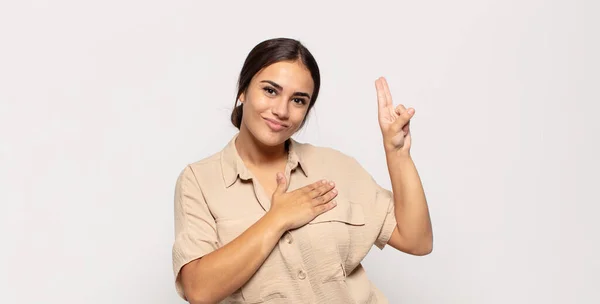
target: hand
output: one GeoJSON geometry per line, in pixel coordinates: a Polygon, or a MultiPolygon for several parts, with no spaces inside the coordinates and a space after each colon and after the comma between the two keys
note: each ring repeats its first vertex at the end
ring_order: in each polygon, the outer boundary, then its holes
{"type": "Polygon", "coordinates": [[[290,192],[286,192],[288,187],[286,179],[282,173],[277,173],[277,187],[273,195],[270,209],[268,212],[275,216],[273,217],[281,220],[284,227],[285,231],[301,227],[305,225],[319,215],[330,210],[336,206],[336,202],[331,200],[337,196],[337,191],[334,184],[323,180],[306,186],[290,192]]]}
{"type": "Polygon", "coordinates": [[[384,147],[386,151],[403,152],[410,155],[411,140],[410,127],[410,119],[414,116],[415,110],[412,108],[407,109],[401,104],[394,108],[390,91],[386,79],[382,77],[375,81],[377,93],[378,109],[378,118],[384,141],[384,147]]]}

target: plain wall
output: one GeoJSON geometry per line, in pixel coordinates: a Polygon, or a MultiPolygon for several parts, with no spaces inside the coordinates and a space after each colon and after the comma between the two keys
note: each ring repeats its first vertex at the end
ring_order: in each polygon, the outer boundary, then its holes
{"type": "Polygon", "coordinates": [[[346,1],[246,2],[191,1],[3,1],[0,5],[0,259],[0,303],[182,303],[175,292],[170,258],[173,235],[173,196],[175,180],[184,166],[222,149],[236,131],[229,121],[238,74],[247,53],[260,41],[281,36],[300,39],[319,61],[322,77],[322,93],[305,129],[294,137],[300,141],[335,148],[358,159],[383,187],[390,187],[377,118],[375,79],[382,75],[388,78],[395,104],[402,103],[417,110],[411,124],[413,139],[412,154],[424,184],[434,227],[434,252],[426,257],[413,257],[388,247],[381,251],[375,248],[363,262],[370,279],[395,303],[599,303],[600,269],[599,177],[600,47],[599,1],[371,1],[358,4],[346,1]]]}

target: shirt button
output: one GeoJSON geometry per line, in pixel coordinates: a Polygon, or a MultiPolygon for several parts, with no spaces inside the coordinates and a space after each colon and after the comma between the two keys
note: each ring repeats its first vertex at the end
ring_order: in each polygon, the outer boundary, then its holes
{"type": "Polygon", "coordinates": [[[286,235],[285,239],[288,244],[291,244],[293,240],[292,239],[291,235],[289,233],[287,234],[286,235]]]}
{"type": "Polygon", "coordinates": [[[304,271],[300,270],[298,273],[298,277],[300,280],[304,280],[306,277],[306,273],[304,271]]]}

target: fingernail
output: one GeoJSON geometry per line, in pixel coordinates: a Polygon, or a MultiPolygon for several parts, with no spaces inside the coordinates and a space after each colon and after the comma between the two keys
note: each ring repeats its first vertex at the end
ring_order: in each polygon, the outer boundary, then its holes
{"type": "Polygon", "coordinates": [[[411,115],[413,115],[415,111],[414,109],[410,108],[409,110],[408,108],[408,113],[411,115]]]}
{"type": "Polygon", "coordinates": [[[330,185],[333,186],[335,185],[334,182],[329,182],[330,185]]]}
{"type": "Polygon", "coordinates": [[[332,190],[333,195],[334,194],[337,194],[338,193],[337,190],[333,189],[335,190],[332,190]]]}

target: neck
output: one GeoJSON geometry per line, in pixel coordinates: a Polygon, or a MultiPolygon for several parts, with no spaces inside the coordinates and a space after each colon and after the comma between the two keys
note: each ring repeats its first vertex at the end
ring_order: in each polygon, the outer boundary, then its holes
{"type": "Polygon", "coordinates": [[[275,165],[287,160],[287,151],[285,142],[275,146],[267,146],[259,141],[242,125],[238,136],[235,142],[235,146],[239,155],[244,162],[253,166],[270,165],[275,165]]]}

